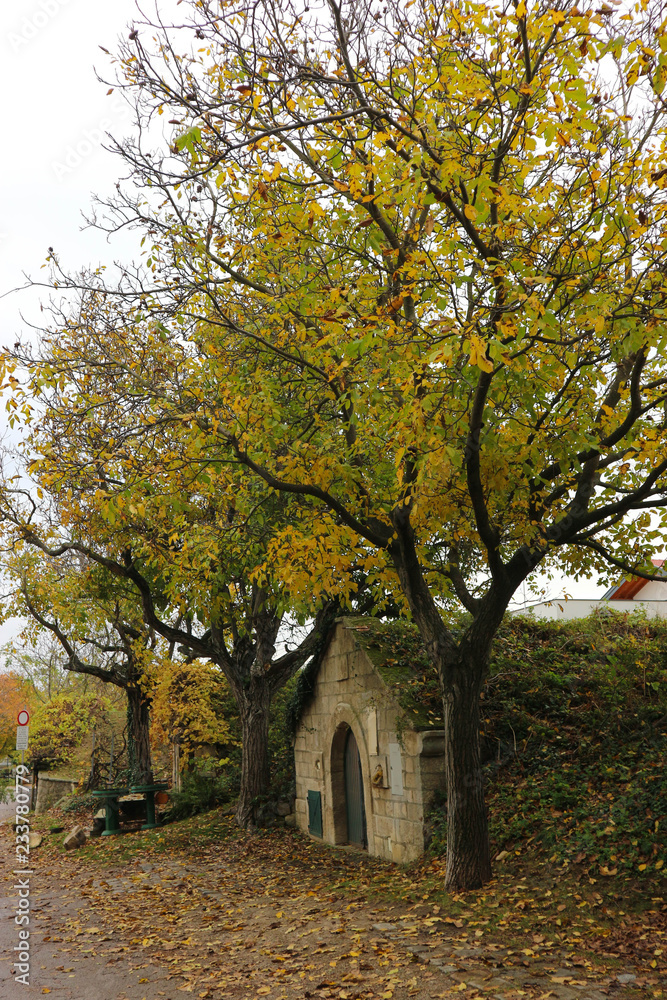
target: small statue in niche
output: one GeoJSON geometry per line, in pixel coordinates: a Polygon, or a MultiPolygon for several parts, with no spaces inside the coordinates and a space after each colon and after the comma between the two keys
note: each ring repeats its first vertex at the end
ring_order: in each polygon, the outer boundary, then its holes
{"type": "Polygon", "coordinates": [[[382,787],[384,782],[384,776],[382,764],[378,764],[373,774],[372,779],[372,784],[376,787],[382,787]]]}

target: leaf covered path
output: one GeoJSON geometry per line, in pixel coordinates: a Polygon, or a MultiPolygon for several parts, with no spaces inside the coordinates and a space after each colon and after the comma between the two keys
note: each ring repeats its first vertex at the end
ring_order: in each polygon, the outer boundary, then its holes
{"type": "MultiPolygon", "coordinates": [[[[63,1000],[177,1000],[185,995],[216,1000],[267,996],[271,1000],[299,998],[404,998],[477,997],[603,1000],[604,996],[660,996],[665,981],[654,954],[663,939],[665,908],[640,918],[633,933],[612,945],[612,931],[590,920],[598,934],[586,942],[572,925],[563,903],[554,903],[552,917],[565,928],[551,935],[532,910],[525,881],[502,905],[492,892],[443,899],[434,889],[441,877],[437,861],[410,873],[355,852],[330,849],[278,830],[243,839],[226,819],[197,819],[146,835],[134,834],[94,842],[75,854],[60,850],[61,835],[48,837],[33,857],[31,940],[34,946],[30,988],[18,986],[8,976],[13,935],[12,877],[3,863],[5,881],[2,889],[3,941],[0,988],[2,1000],[48,993],[63,1000]]],[[[544,922],[552,891],[547,889],[538,914],[544,922]]],[[[2,837],[3,857],[11,859],[11,840],[2,837]]]]}

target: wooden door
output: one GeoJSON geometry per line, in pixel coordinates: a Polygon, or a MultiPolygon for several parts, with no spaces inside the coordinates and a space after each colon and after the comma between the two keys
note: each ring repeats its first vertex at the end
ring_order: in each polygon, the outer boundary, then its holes
{"type": "Polygon", "coordinates": [[[363,847],[367,847],[366,823],[362,774],[360,757],[357,743],[352,730],[348,730],[345,747],[344,764],[345,793],[348,837],[348,843],[363,847]]]}

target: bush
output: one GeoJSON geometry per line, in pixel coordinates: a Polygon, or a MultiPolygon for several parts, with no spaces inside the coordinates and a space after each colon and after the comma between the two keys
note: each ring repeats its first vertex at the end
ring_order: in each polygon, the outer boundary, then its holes
{"type": "Polygon", "coordinates": [[[165,822],[172,822],[190,817],[228,803],[238,796],[240,771],[237,767],[227,767],[226,770],[215,773],[205,773],[198,770],[194,770],[183,775],[181,792],[171,792],[171,806],[162,817],[165,822]]]}
{"type": "Polygon", "coordinates": [[[84,810],[95,812],[102,807],[103,803],[91,794],[75,794],[64,797],[56,802],[53,808],[56,808],[65,813],[78,812],[84,810]]]}
{"type": "MultiPolygon", "coordinates": [[[[549,852],[551,862],[581,862],[595,874],[601,868],[656,876],[665,861],[667,818],[667,623],[638,614],[605,613],[565,623],[513,617],[504,622],[495,641],[482,707],[482,739],[486,773],[491,837],[494,850],[521,850],[530,843],[549,852]]],[[[444,851],[446,821],[443,803],[433,804],[431,851],[444,851]]]]}

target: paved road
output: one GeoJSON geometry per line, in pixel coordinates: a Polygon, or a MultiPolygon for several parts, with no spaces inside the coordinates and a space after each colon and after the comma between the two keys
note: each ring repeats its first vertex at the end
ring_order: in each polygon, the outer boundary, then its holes
{"type": "MultiPolygon", "coordinates": [[[[95,917],[89,912],[87,899],[73,891],[73,881],[41,863],[39,852],[33,852],[29,879],[30,903],[30,982],[27,986],[14,980],[15,948],[20,944],[16,920],[19,897],[18,881],[26,876],[14,876],[14,844],[10,828],[6,825],[0,829],[0,1000],[29,1000],[49,994],[58,1000],[165,1000],[177,1000],[173,989],[165,992],[166,969],[158,970],[152,967],[148,973],[146,959],[141,959],[142,969],[136,969],[136,956],[119,954],[118,943],[109,934],[101,948],[97,946],[98,937],[89,937],[87,941],[73,940],[67,926],[90,922],[95,917]],[[142,983],[149,975],[150,984],[142,983]]],[[[2,808],[5,815],[14,813],[11,806],[2,808]]]]}
{"type": "Polygon", "coordinates": [[[14,814],[14,804],[13,799],[9,802],[0,802],[0,824],[12,818],[14,814]]]}
{"type": "MultiPolygon", "coordinates": [[[[485,995],[496,1000],[607,1000],[609,988],[623,990],[620,980],[583,967],[570,950],[540,952],[534,944],[530,958],[486,938],[461,940],[441,917],[418,916],[412,908],[377,906],[351,893],[338,894],[329,888],[331,872],[322,873],[317,862],[336,863],[336,854],[285,840],[283,856],[275,857],[276,843],[261,840],[172,850],[138,856],[124,855],[122,841],[99,844],[97,860],[84,854],[63,854],[50,839],[31,857],[30,986],[14,982],[12,964],[18,933],[15,917],[19,897],[10,828],[0,829],[0,1000],[28,1000],[48,993],[58,1000],[180,1000],[184,995],[215,1000],[277,1000],[386,998],[408,1000],[485,995]]],[[[633,999],[634,967],[628,967],[626,980],[633,999]]]]}

